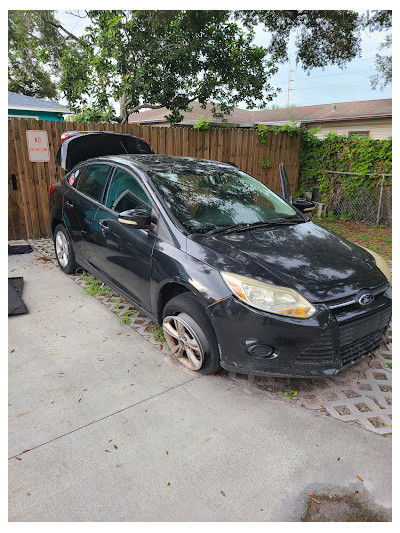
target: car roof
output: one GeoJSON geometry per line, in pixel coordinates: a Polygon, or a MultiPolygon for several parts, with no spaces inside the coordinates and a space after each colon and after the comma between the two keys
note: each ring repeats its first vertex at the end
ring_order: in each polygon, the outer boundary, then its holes
{"type": "Polygon", "coordinates": [[[97,160],[105,160],[125,164],[133,163],[139,166],[146,171],[164,171],[173,169],[177,170],[179,169],[184,171],[195,170],[196,168],[204,170],[206,169],[213,170],[221,169],[230,170],[236,169],[236,165],[232,163],[189,157],[152,154],[123,154],[125,155],[103,156],[95,158],[97,160]]]}

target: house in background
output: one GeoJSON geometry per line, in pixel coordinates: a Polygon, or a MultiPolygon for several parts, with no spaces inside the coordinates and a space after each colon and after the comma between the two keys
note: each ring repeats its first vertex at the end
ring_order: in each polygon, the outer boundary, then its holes
{"type": "MultiPolygon", "coordinates": [[[[251,117],[251,111],[235,108],[230,115],[224,116],[225,120],[214,118],[212,114],[212,104],[208,103],[205,110],[202,108],[199,102],[195,101],[190,104],[192,111],[188,112],[182,111],[183,119],[179,124],[174,124],[174,126],[193,126],[201,115],[206,119],[212,118],[211,126],[224,126],[228,125],[232,127],[250,127],[254,126],[254,122],[251,117]]],[[[169,127],[170,123],[164,117],[170,113],[167,108],[164,107],[159,109],[147,110],[132,114],[128,118],[128,123],[138,123],[144,125],[156,125],[169,127]]]]}
{"type": "MultiPolygon", "coordinates": [[[[235,108],[231,115],[227,115],[224,121],[220,119],[214,119],[211,111],[212,105],[208,103],[206,109],[202,109],[198,102],[192,102],[192,112],[182,112],[183,120],[176,126],[193,126],[201,114],[206,118],[212,118],[211,126],[229,126],[247,128],[256,126],[260,124],[280,126],[292,120],[305,124],[308,129],[320,127],[321,131],[317,135],[321,138],[330,132],[352,136],[362,136],[377,139],[386,139],[392,135],[392,99],[375,100],[348,102],[265,110],[252,111],[235,108]]],[[[170,126],[165,117],[169,112],[165,107],[160,109],[144,111],[129,116],[129,123],[136,123],[148,125],[170,126]]]]}
{"type": "Polygon", "coordinates": [[[369,137],[375,139],[386,139],[392,135],[392,99],[360,101],[297,107],[253,112],[257,124],[281,125],[292,119],[305,124],[308,129],[319,127],[322,129],[316,136],[323,138],[327,133],[332,132],[343,135],[369,137]]]}
{"type": "Polygon", "coordinates": [[[29,118],[41,120],[64,121],[64,114],[70,114],[71,112],[68,108],[58,103],[53,102],[12,92],[8,92],[8,118],[29,118]]]}

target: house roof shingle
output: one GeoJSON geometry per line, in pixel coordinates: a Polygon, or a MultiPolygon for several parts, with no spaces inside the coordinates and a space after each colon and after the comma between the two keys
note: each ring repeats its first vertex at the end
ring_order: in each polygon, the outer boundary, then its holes
{"type": "MultiPolygon", "coordinates": [[[[248,126],[260,123],[283,123],[293,119],[306,123],[321,122],[340,120],[348,120],[360,118],[387,117],[392,117],[392,99],[374,100],[335,103],[307,106],[292,107],[277,109],[252,111],[235,108],[231,115],[227,116],[228,122],[248,126]]],[[[166,107],[160,109],[144,111],[130,115],[129,122],[150,123],[166,123],[165,115],[170,114],[166,107]]],[[[211,110],[213,105],[207,104],[206,110],[202,108],[198,102],[194,102],[189,105],[193,108],[191,112],[181,112],[184,118],[180,124],[193,125],[201,114],[206,118],[213,118],[211,110]]],[[[214,123],[223,122],[219,119],[213,119],[214,123]]]]}
{"type": "Polygon", "coordinates": [[[70,113],[69,108],[61,104],[47,100],[37,98],[28,96],[21,94],[8,91],[8,108],[17,109],[51,111],[63,113],[70,113]]]}

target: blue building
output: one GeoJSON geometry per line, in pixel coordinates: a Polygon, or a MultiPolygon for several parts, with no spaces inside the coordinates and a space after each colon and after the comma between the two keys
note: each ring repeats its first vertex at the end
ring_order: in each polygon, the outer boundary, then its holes
{"type": "Polygon", "coordinates": [[[53,102],[12,92],[8,92],[8,114],[9,118],[30,118],[38,120],[64,121],[64,114],[70,114],[71,112],[68,108],[58,103],[53,102]]]}

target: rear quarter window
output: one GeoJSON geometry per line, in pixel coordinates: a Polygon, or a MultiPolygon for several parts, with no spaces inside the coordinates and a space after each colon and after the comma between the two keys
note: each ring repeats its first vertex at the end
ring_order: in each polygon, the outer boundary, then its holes
{"type": "Polygon", "coordinates": [[[110,170],[110,166],[105,164],[92,164],[87,166],[83,169],[78,169],[78,176],[73,177],[73,172],[69,179],[70,185],[75,186],[78,191],[92,199],[98,202],[102,201],[103,194],[104,190],[110,170]],[[74,180],[78,180],[76,186],[74,180]]]}

